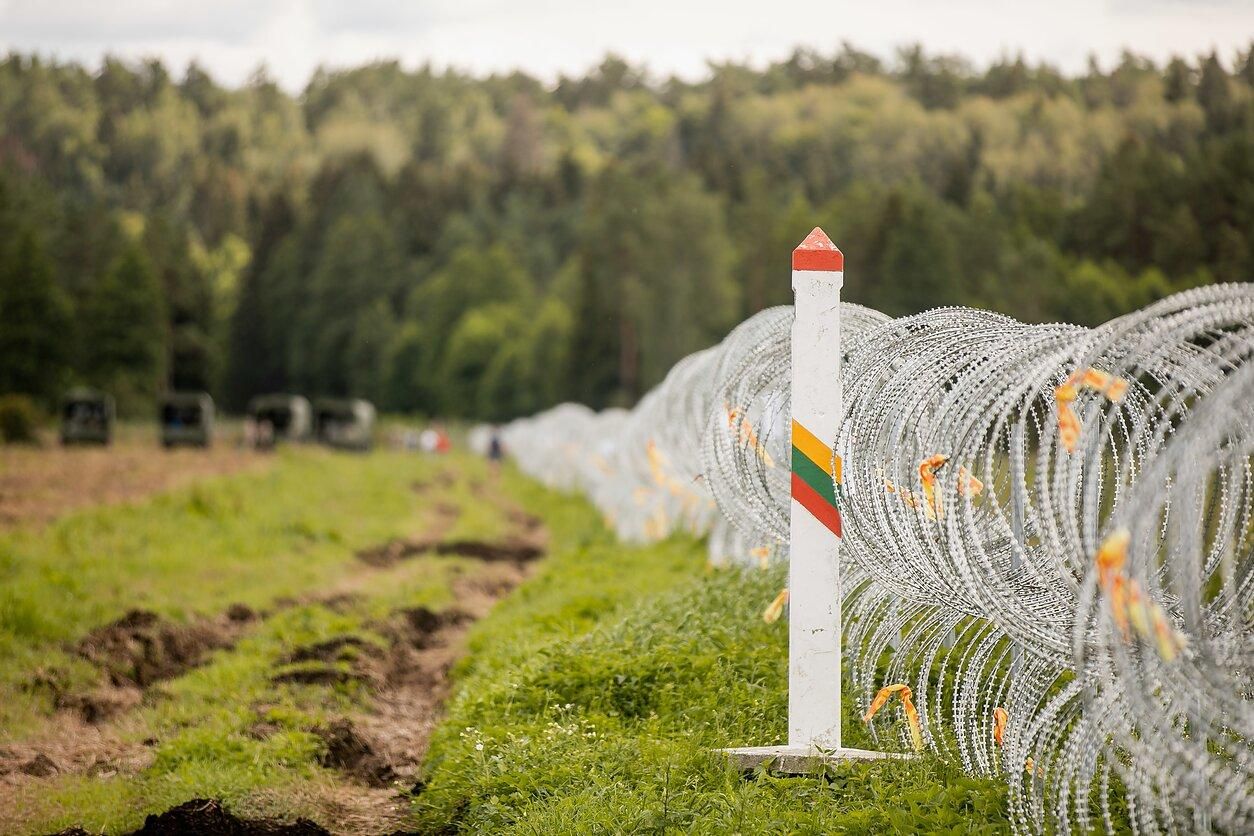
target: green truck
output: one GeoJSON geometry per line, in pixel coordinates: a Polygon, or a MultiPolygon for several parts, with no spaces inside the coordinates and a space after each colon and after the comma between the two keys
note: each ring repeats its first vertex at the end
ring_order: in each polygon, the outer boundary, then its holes
{"type": "Polygon", "coordinates": [[[211,396],[203,392],[175,392],[163,395],[159,400],[158,418],[160,425],[161,444],[168,449],[177,446],[192,446],[206,448],[212,444],[214,416],[214,404],[211,396]]]}
{"type": "Polygon", "coordinates": [[[315,404],[314,410],[317,439],[325,445],[341,449],[365,451],[372,447],[376,412],[374,406],[367,401],[359,399],[320,399],[315,404]]]}
{"type": "Polygon", "coordinates": [[[269,394],[255,397],[248,404],[248,416],[259,430],[264,427],[267,432],[259,432],[259,445],[263,437],[268,438],[268,443],[306,441],[312,436],[313,426],[313,412],[309,401],[305,398],[297,395],[279,394],[269,394]]]}
{"type": "Polygon", "coordinates": [[[60,440],[62,445],[109,445],[112,440],[113,427],[115,422],[115,400],[106,393],[87,388],[76,388],[67,393],[62,402],[61,411],[60,440]]]}

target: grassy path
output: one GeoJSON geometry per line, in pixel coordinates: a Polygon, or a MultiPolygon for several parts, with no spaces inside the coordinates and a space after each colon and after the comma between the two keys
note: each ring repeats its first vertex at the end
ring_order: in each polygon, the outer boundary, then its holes
{"type": "Polygon", "coordinates": [[[305,816],[345,832],[378,833],[400,825],[410,810],[408,796],[467,624],[525,577],[526,567],[509,557],[522,539],[532,554],[543,531],[491,487],[481,463],[464,458],[436,461],[392,453],[355,458],[307,448],[288,452],[268,471],[209,481],[135,505],[80,512],[41,530],[16,531],[0,538],[0,817],[0,832],[49,832],[76,825],[91,831],[128,832],[152,814],[196,797],[217,798],[244,815],[305,816]],[[434,553],[443,543],[505,545],[481,560],[434,553]]]}

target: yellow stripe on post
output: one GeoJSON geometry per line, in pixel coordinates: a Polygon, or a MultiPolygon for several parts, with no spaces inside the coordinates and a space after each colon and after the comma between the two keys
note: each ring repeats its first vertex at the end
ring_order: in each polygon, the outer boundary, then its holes
{"type": "MultiPolygon", "coordinates": [[[[794,447],[799,450],[825,473],[832,474],[832,450],[815,436],[798,421],[794,419],[792,423],[792,442],[794,447]]],[[[836,481],[840,481],[838,475],[836,481]]]]}

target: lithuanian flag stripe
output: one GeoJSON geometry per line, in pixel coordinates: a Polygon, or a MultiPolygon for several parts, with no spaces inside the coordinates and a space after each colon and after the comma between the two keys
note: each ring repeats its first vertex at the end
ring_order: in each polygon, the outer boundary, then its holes
{"type": "Polygon", "coordinates": [[[792,442],[794,451],[800,451],[823,471],[827,471],[832,457],[832,450],[797,421],[793,419],[792,426],[792,442]]]}
{"type": "Polygon", "coordinates": [[[792,426],[793,433],[792,468],[792,496],[816,518],[837,536],[841,537],[841,522],[838,498],[842,474],[841,459],[837,457],[833,460],[832,451],[800,423],[794,420],[792,426]],[[834,465],[834,476],[829,470],[834,465]]]}
{"type": "Polygon", "coordinates": [[[792,476],[792,497],[802,505],[812,515],[838,538],[842,536],[842,520],[838,509],[826,501],[795,473],[792,476]]]}
{"type": "Polygon", "coordinates": [[[795,447],[792,456],[792,472],[794,476],[798,476],[818,494],[827,504],[836,505],[835,487],[831,474],[816,464],[795,447]]]}

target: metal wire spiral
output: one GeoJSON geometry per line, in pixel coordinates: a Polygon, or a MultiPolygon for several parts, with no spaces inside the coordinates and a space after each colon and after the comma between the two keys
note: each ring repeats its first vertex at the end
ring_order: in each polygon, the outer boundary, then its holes
{"type": "MultiPolygon", "coordinates": [[[[896,320],[854,305],[841,305],[845,416],[835,448],[842,461],[844,639],[854,691],[865,706],[887,682],[911,685],[925,744],[977,774],[1002,774],[1009,780],[1012,818],[1017,831],[1251,832],[1254,820],[1254,285],[1223,285],[1188,291],[1102,326],[1029,325],[989,312],[951,307],[896,320]]],[[[522,469],[548,484],[586,493],[625,540],[651,540],[682,530],[708,534],[711,562],[753,566],[788,557],[791,308],[774,308],[750,318],[717,346],[684,359],[635,409],[598,412],[568,404],[506,427],[505,443],[522,469]]]]}

